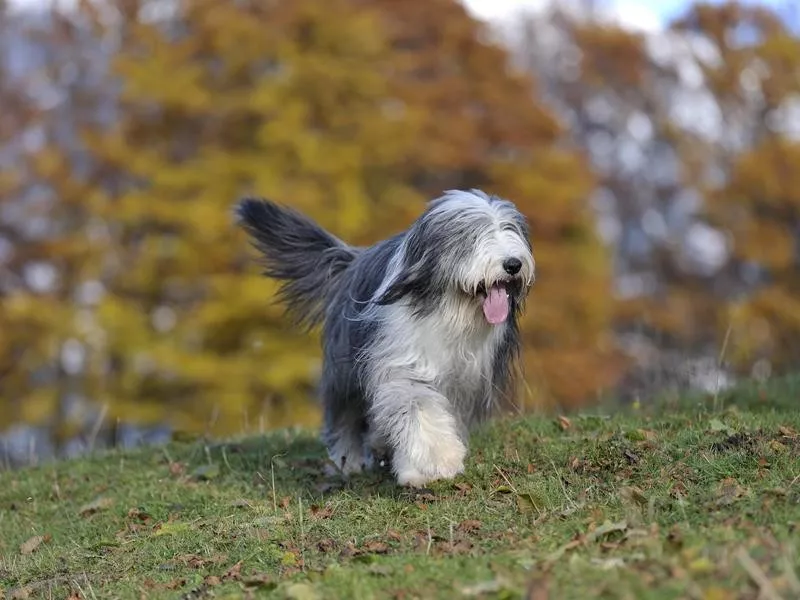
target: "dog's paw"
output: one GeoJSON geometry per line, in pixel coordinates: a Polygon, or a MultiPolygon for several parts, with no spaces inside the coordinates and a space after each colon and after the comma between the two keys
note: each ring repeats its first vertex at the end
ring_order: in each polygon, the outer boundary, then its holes
{"type": "Polygon", "coordinates": [[[399,485],[411,487],[422,487],[431,482],[444,479],[452,479],[464,471],[464,462],[467,451],[465,446],[459,440],[455,440],[451,443],[439,445],[433,451],[428,454],[428,460],[406,461],[401,460],[395,466],[396,479],[399,485]]]}
{"type": "Polygon", "coordinates": [[[345,453],[331,453],[330,457],[331,461],[343,476],[347,477],[361,473],[372,468],[374,462],[371,456],[360,451],[352,451],[345,453]]]}

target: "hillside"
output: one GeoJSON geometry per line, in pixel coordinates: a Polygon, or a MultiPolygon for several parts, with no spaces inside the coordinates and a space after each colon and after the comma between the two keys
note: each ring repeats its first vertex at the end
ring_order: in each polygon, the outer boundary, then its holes
{"type": "Polygon", "coordinates": [[[695,398],[635,411],[597,410],[558,418],[547,414],[497,422],[475,436],[466,475],[412,494],[375,475],[345,484],[325,472],[324,453],[312,432],[282,431],[266,437],[207,444],[200,440],[135,451],[103,453],[95,457],[0,474],[0,597],[11,598],[458,598],[708,598],[800,598],[798,531],[800,520],[800,379],[786,379],[763,388],[751,384],[716,400],[695,398]]]}

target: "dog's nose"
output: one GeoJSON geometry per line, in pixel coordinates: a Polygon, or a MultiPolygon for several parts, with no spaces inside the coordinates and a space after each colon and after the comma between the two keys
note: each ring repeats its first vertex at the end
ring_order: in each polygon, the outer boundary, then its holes
{"type": "Polygon", "coordinates": [[[511,257],[504,260],[503,263],[503,267],[506,272],[511,275],[515,275],[520,271],[522,267],[522,263],[519,259],[511,257]]]}

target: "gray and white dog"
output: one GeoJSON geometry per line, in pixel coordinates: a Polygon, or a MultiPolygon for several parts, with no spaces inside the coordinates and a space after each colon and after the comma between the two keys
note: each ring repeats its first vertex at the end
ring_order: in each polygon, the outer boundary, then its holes
{"type": "Polygon", "coordinates": [[[265,258],[266,276],[282,281],[279,296],[298,323],[310,327],[323,323],[323,368],[320,391],[324,412],[323,439],[333,462],[347,475],[372,467],[379,456],[387,457],[398,484],[418,487],[437,479],[450,479],[463,471],[470,427],[488,417],[493,406],[513,388],[513,364],[519,349],[518,318],[536,272],[526,219],[511,202],[478,190],[450,191],[429,203],[427,209],[407,230],[367,248],[351,247],[296,211],[263,199],[245,198],[237,206],[239,221],[265,258]]]}

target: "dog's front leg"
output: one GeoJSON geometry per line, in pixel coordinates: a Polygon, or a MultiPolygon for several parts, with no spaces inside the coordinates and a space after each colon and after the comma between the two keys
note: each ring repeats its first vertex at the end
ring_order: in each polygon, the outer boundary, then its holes
{"type": "Polygon", "coordinates": [[[379,385],[373,397],[370,412],[372,427],[392,450],[392,469],[399,484],[417,487],[438,479],[450,479],[463,471],[467,448],[458,435],[457,425],[448,399],[426,384],[408,379],[397,379],[379,385]]]}

